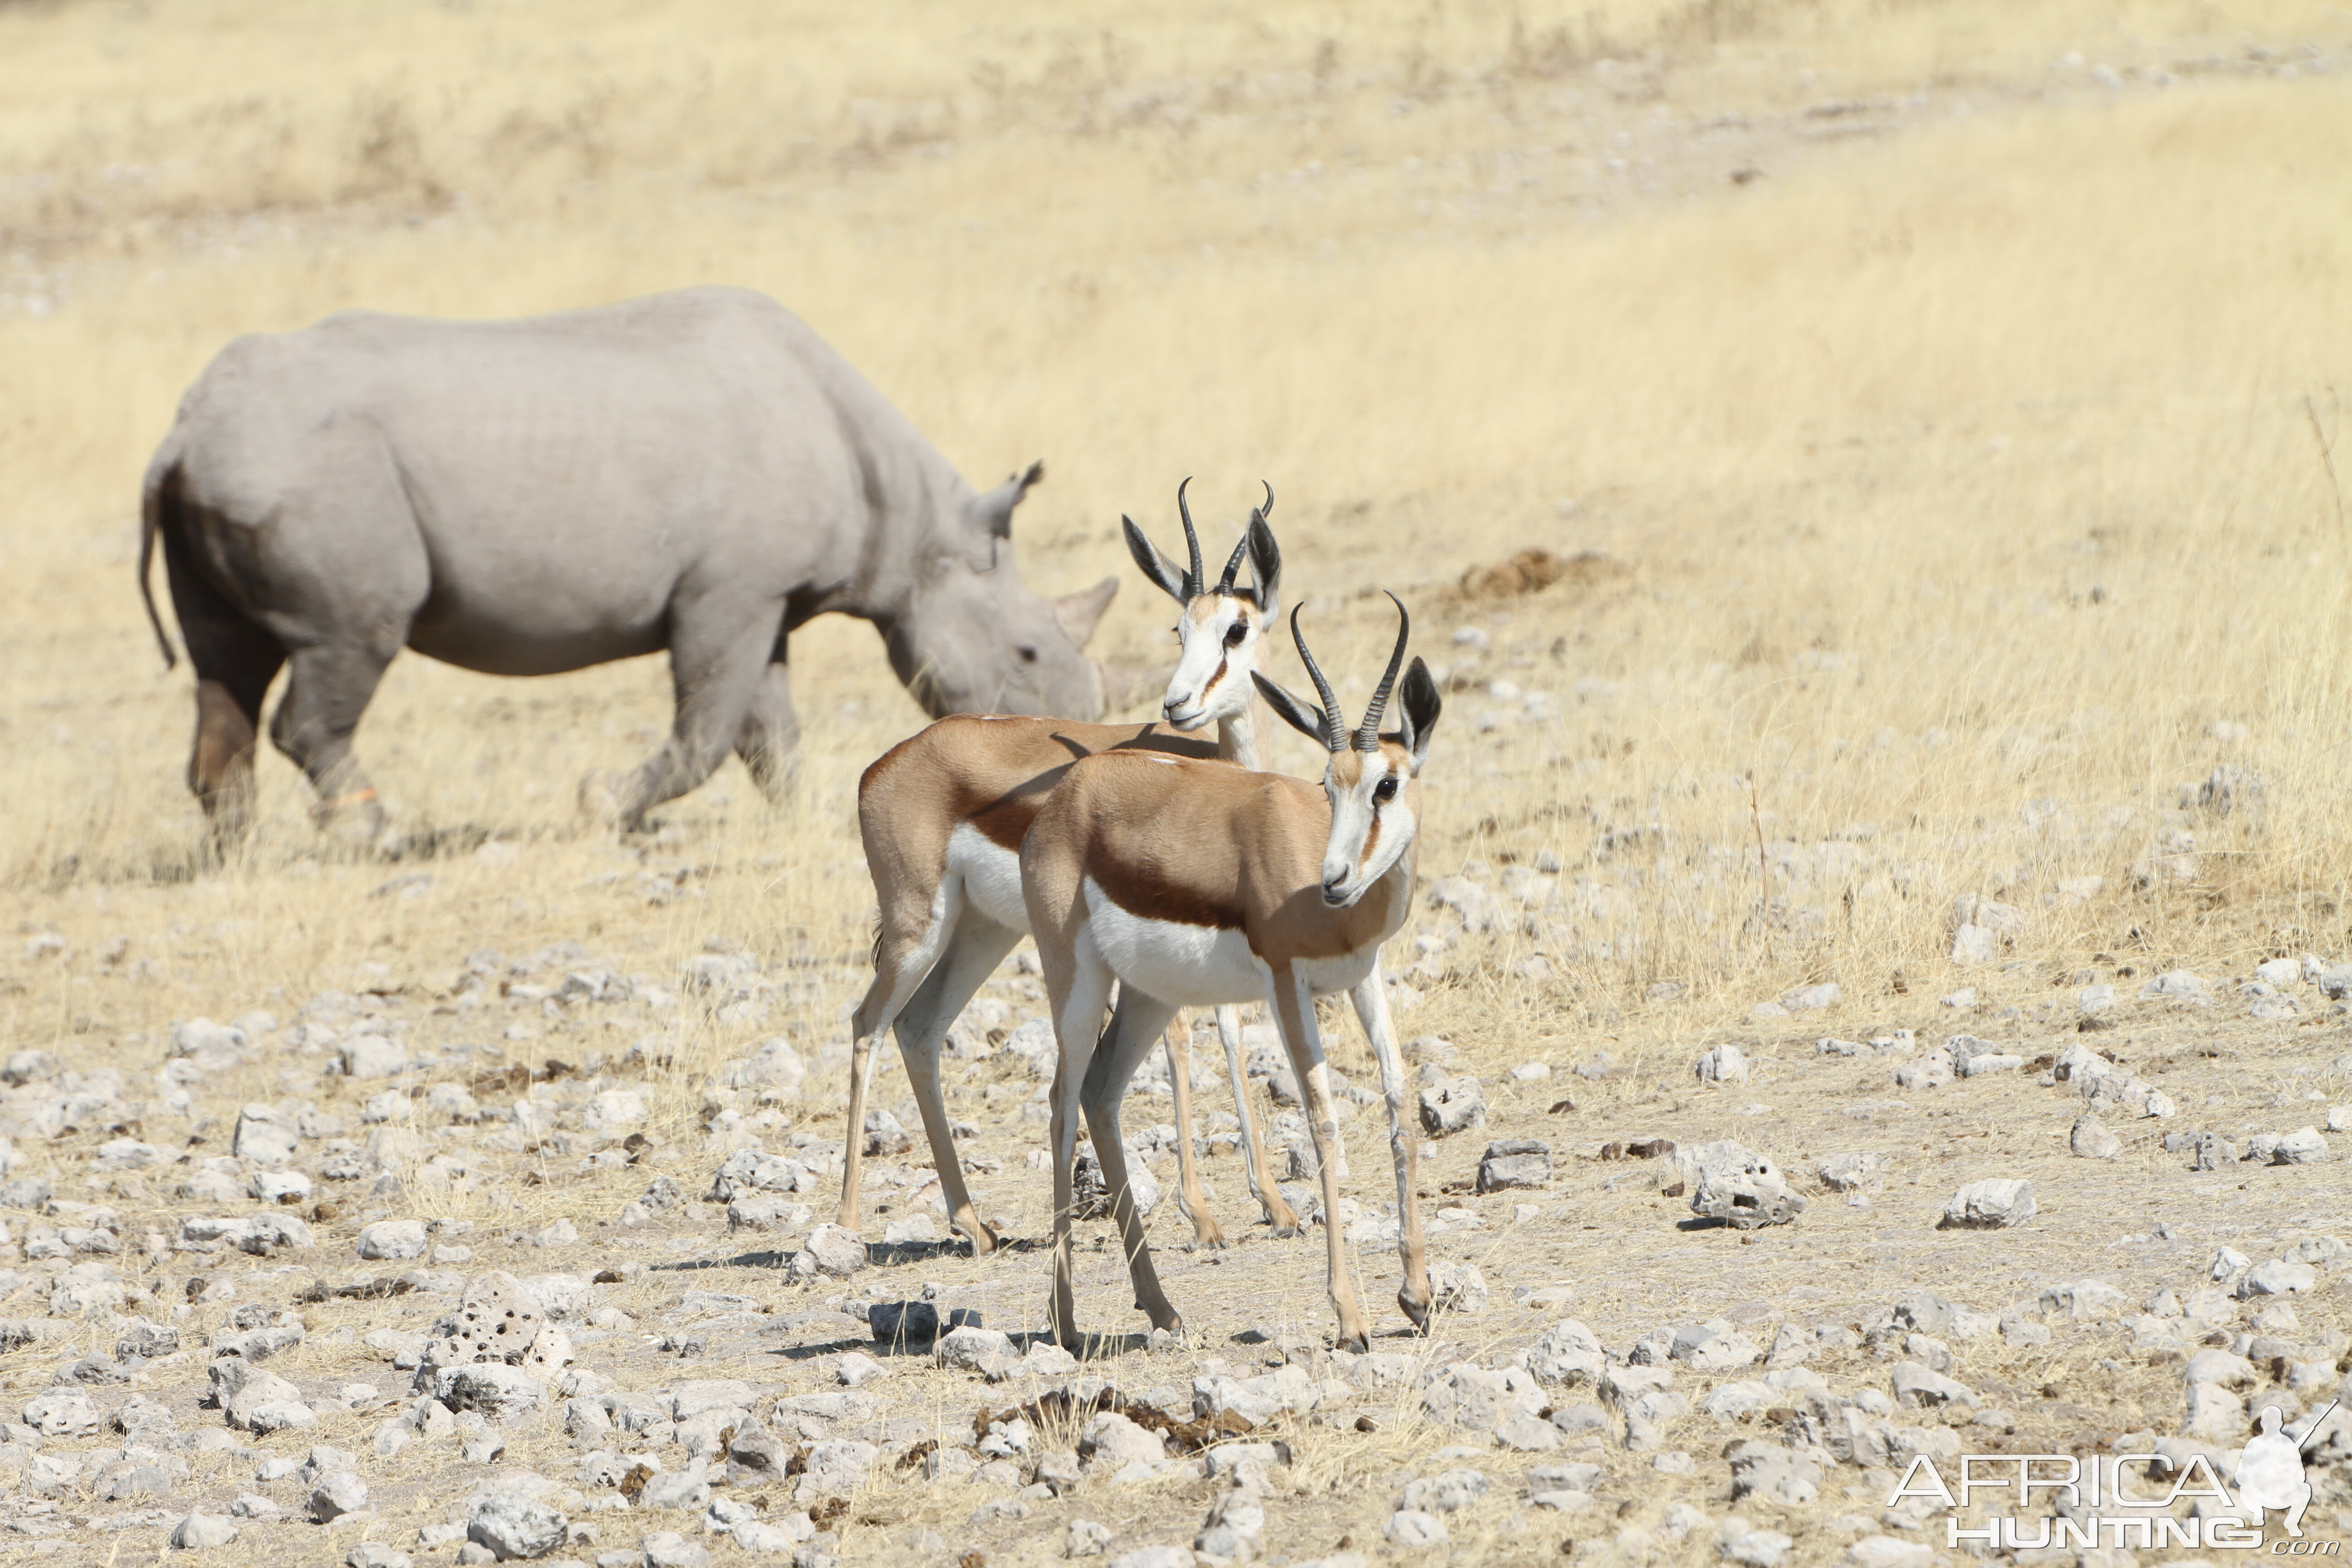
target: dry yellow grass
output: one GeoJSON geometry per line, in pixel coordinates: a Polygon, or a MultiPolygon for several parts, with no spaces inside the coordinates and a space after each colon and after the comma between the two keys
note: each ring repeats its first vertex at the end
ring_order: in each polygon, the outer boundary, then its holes
{"type": "MultiPolygon", "coordinates": [[[[352,306],[494,317],[718,280],[765,289],[812,320],[977,481],[1043,455],[1053,477],[1021,513],[1022,570],[1045,592],[1123,574],[1102,644],[1127,659],[1162,658],[1166,619],[1115,542],[1122,510],[1160,532],[1182,475],[1224,527],[1270,479],[1292,589],[1359,699],[1396,588],[1452,687],[1432,769],[1426,873],[1559,858],[1561,898],[1429,960],[1407,1031],[1448,1033],[1486,1068],[1590,1054],[1670,1068],[1794,984],[1838,981],[1834,1031],[1943,1019],[1938,995],[1973,984],[1979,1012],[2071,1005],[2068,974],[2193,966],[2218,979],[2277,952],[2346,952],[2352,834],[2344,789],[2352,360],[2352,115],[2341,8],[2282,3],[2251,19],[2183,4],[1618,3],[1557,16],[1500,5],[651,7],[513,3],[431,6],[0,5],[0,877],[19,942],[0,953],[0,1020],[15,1046],[145,1053],[172,1018],[289,1005],[378,965],[426,992],[480,944],[517,953],[565,938],[656,974],[717,937],[821,963],[763,1030],[835,1047],[862,982],[867,899],[849,800],[864,763],[920,721],[860,626],[818,624],[794,647],[808,749],[800,799],[772,813],[733,767],[627,845],[572,819],[576,779],[648,752],[668,720],[667,675],[652,661],[527,683],[397,662],[359,738],[400,821],[446,850],[393,867],[322,849],[291,768],[264,761],[262,831],[229,866],[195,869],[186,673],[161,674],[131,583],[137,477],[181,390],[226,339],[352,306]],[[1507,602],[1462,598],[1461,574],[1532,546],[1608,563],[1507,602]],[[1994,964],[1950,963],[1952,900],[1978,893],[2029,918],[1994,964]],[[2240,769],[2228,815],[2177,793],[2240,769]]],[[[515,1224],[630,1195],[625,1172],[562,1188],[409,1189],[415,1210],[515,1224]]],[[[655,1110],[664,1142],[698,1128],[703,1069],[750,1033],[698,1020],[655,1110]]],[[[1441,1441],[1407,1422],[1381,1459],[1311,1458],[1317,1486],[1352,1485],[1441,1441]]],[[[1319,1326],[1311,1268],[1255,1310],[1319,1326]]],[[[1601,1116],[1650,1092],[1650,1070],[1578,1091],[1601,1116]]],[[[1034,1256],[981,1269],[1025,1314],[1034,1256]]],[[[1106,1255],[1082,1309],[1111,1324],[1123,1303],[1106,1255]]]]}
{"type": "MultiPolygon", "coordinates": [[[[9,741],[0,861],[36,920],[71,923],[97,890],[136,902],[194,833],[179,782],[184,697],[142,642],[125,574],[134,477],[178,390],[233,332],[295,325],[341,305],[499,315],[718,279],[769,289],[812,318],[976,477],[1042,452],[1055,477],[1023,521],[1026,574],[1059,589],[1116,566],[1115,514],[1157,515],[1184,471],[1226,508],[1273,478],[1297,592],[1341,599],[1375,582],[1412,591],[1429,652],[1481,615],[1435,593],[1465,568],[1527,546],[1606,549],[1629,575],[1518,603],[1480,671],[1551,694],[1550,717],[1479,733],[1478,714],[1518,705],[1465,689],[1442,747],[1430,869],[1554,848],[1616,909],[1537,931],[1563,1019],[1622,1013],[1663,979],[1715,1018],[1801,979],[1939,987],[1950,898],[1979,890],[2035,909],[2025,952],[2067,962],[2123,944],[2205,963],[2336,939],[2345,861],[2336,771],[2346,527],[2319,445],[2341,440],[2345,217],[2333,188],[2352,122],[2336,77],[2297,73],[2294,42],[2328,39],[2321,11],[2280,11],[2260,40],[2179,7],[2057,7],[2020,21],[1964,7],[1632,6],[1554,30],[1506,12],[1036,17],[587,13],[547,30],[526,7],[272,17],[92,5],[8,12],[6,378],[9,741]],[[2226,762],[2264,776],[2265,818],[2170,822],[2174,788],[2226,762]],[[2193,880],[2144,891],[2130,868],[2170,824],[2200,836],[2193,880]],[[1651,828],[1636,854],[1595,857],[1596,835],[1651,828]],[[1758,922],[1759,826],[1780,914],[1758,922]],[[2087,902],[2054,888],[2103,876],[2087,902]]],[[[561,826],[575,776],[643,750],[664,718],[652,664],[525,685],[407,663],[395,669],[362,737],[410,824],[541,834],[561,826]]],[[[752,821],[724,781],[679,814],[711,823],[713,863],[776,862],[709,889],[743,935],[856,946],[856,879],[794,874],[855,854],[842,793],[860,763],[916,721],[855,626],[803,637],[814,770],[803,808],[752,821]]],[[[283,874],[312,850],[291,773],[270,766],[271,826],[247,868],[163,897],[284,905],[283,874]]],[[[1131,582],[1106,636],[1115,651],[1157,658],[1158,614],[1131,582]]],[[[526,863],[542,898],[613,852],[592,835],[526,863]]],[[[297,901],[332,929],[352,905],[297,901]]]]}

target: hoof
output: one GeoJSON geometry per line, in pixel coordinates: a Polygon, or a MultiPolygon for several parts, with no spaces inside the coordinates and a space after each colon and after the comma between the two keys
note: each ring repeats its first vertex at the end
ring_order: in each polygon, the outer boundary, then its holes
{"type": "Polygon", "coordinates": [[[1295,1222],[1289,1225],[1273,1225],[1270,1235],[1276,1239],[1287,1240],[1296,1238],[1300,1233],[1299,1227],[1295,1222]]]}
{"type": "Polygon", "coordinates": [[[1360,1334],[1352,1336],[1343,1334],[1339,1337],[1338,1347],[1353,1354],[1364,1354],[1369,1352],[1369,1334],[1360,1334]]]}
{"type": "Polygon", "coordinates": [[[383,856],[386,840],[393,837],[386,815],[371,790],[339,795],[318,803],[310,810],[315,827],[329,843],[342,851],[360,856],[383,856]]]}
{"type": "Polygon", "coordinates": [[[1415,1296],[1407,1289],[1399,1293],[1398,1304],[1418,1331],[1425,1335],[1429,1332],[1431,1319],[1431,1307],[1426,1298],[1415,1296]]]}
{"type": "Polygon", "coordinates": [[[971,1255],[976,1258],[988,1256],[999,1250],[1003,1245],[1002,1239],[992,1230],[982,1225],[975,1231],[963,1232],[971,1247],[971,1255]]]}
{"type": "Polygon", "coordinates": [[[583,776],[579,786],[578,802],[581,812],[602,826],[623,826],[623,791],[626,783],[623,774],[595,772],[583,776]]]}

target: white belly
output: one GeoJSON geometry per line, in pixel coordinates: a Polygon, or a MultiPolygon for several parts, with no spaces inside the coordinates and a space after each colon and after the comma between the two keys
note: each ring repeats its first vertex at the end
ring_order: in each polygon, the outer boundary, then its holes
{"type": "Polygon", "coordinates": [[[1306,982],[1311,995],[1321,996],[1351,990],[1370,973],[1377,962],[1379,949],[1377,945],[1333,959],[1300,959],[1293,964],[1294,971],[1306,982]]]}
{"type": "Polygon", "coordinates": [[[959,825],[951,833],[947,858],[949,876],[961,878],[966,901],[983,917],[1012,931],[1027,933],[1031,926],[1022,890],[1018,855],[993,843],[968,823],[959,825]]]}
{"type": "Polygon", "coordinates": [[[1269,970],[1251,951],[1243,931],[1154,920],[1131,914],[1112,901],[1090,878],[1083,884],[1092,938],[1099,953],[1121,983],[1168,1004],[1187,1007],[1265,1000],[1268,994],[1269,970]]]}

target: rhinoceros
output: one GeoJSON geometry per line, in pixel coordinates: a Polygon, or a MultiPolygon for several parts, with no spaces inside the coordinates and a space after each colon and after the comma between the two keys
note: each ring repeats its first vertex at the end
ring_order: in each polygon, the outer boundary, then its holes
{"type": "Polygon", "coordinates": [[[139,584],[168,666],[175,658],[152,601],[150,563],[157,542],[196,680],[197,728],[187,777],[217,836],[235,837],[248,816],[259,708],[280,665],[291,668],[269,734],[318,790],[320,822],[341,816],[373,839],[384,817],[352,752],[352,734],[387,665],[403,647],[477,672],[535,676],[667,649],[677,700],[672,738],[632,773],[591,775],[582,795],[627,825],[702,782],[732,748],[771,793],[786,780],[799,733],[786,665],[788,634],[819,614],[847,613],[877,625],[895,671],[928,712],[995,711],[1095,720],[1104,706],[1101,673],[1081,650],[1118,587],[1115,577],[1049,603],[1025,587],[1010,559],[1010,517],[1043,465],[979,494],[886,398],[803,321],[762,294],[709,287],[518,321],[466,322],[346,310],[287,334],[243,336],[225,347],[185,395],[144,479],[139,584]]]}

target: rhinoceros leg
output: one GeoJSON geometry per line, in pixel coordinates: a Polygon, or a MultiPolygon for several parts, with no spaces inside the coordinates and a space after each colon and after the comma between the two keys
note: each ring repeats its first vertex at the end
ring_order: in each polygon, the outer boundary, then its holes
{"type": "Polygon", "coordinates": [[[662,750],[619,783],[613,798],[619,824],[635,829],[647,811],[701,784],[738,742],[771,664],[782,612],[780,605],[760,620],[719,619],[709,614],[679,613],[674,622],[671,654],[677,705],[672,737],[662,750]]]}
{"type": "Polygon", "coordinates": [[[373,843],[384,827],[384,814],[352,753],[352,737],[395,650],[383,651],[349,642],[331,642],[297,649],[290,656],[288,689],[270,721],[270,737],[278,749],[305,772],[320,798],[312,811],[322,827],[347,821],[363,842],[373,843]]]}
{"type": "Polygon", "coordinates": [[[196,679],[196,727],[187,773],[189,787],[198,797],[216,846],[237,842],[248,826],[254,795],[254,755],[263,702],[268,687],[287,656],[277,637],[241,615],[189,566],[176,533],[165,534],[166,564],[176,611],[196,679]]]}
{"type": "Polygon", "coordinates": [[[254,759],[259,708],[268,678],[257,683],[207,679],[200,675],[195,690],[197,714],[194,739],[188,768],[189,788],[196,795],[216,843],[223,846],[242,840],[249,824],[255,795],[254,759]]]}
{"type": "Polygon", "coordinates": [[[767,665],[735,742],[735,749],[759,787],[772,800],[781,800],[796,772],[799,723],[792,699],[787,665],[780,658],[767,665]]]}

